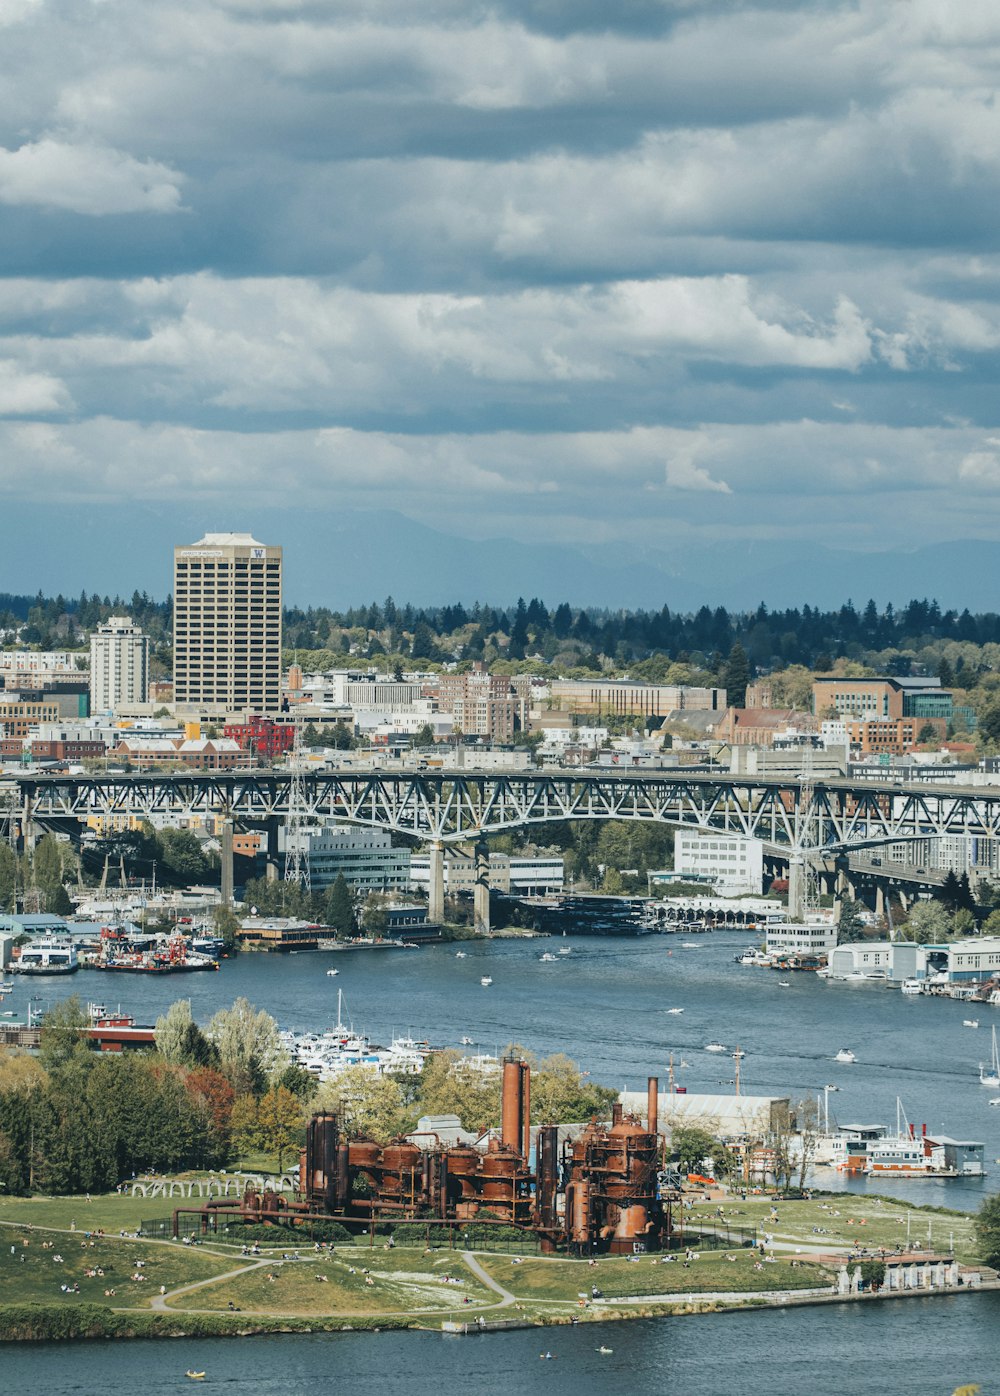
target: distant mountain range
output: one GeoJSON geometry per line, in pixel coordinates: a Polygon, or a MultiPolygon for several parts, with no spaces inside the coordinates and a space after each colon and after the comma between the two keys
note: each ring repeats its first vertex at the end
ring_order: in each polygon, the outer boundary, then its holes
{"type": "Polygon", "coordinates": [[[500,606],[537,595],[551,607],[565,600],[575,605],[692,611],[703,605],[739,610],[809,604],[829,609],[851,599],[859,609],[872,596],[879,605],[935,597],[943,608],[1000,611],[1000,542],[951,541],[904,552],[859,553],[808,544],[718,543],[661,547],[538,545],[503,539],[476,541],[452,536],[390,511],[346,511],[335,515],[285,510],[246,510],[237,503],[212,513],[187,506],[8,505],[0,550],[0,591],[76,595],[82,590],[129,597],[135,589],[162,598],[172,589],[172,546],[195,541],[205,530],[250,530],[263,542],[284,545],[286,603],[340,608],[392,597],[420,605],[481,601],[500,606]]]}

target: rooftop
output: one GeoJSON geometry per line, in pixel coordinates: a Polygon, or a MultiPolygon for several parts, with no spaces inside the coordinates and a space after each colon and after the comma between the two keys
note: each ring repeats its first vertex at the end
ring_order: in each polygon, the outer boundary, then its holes
{"type": "Polygon", "coordinates": [[[263,546],[249,533],[225,532],[206,533],[204,537],[192,546],[196,547],[205,546],[263,546]]]}

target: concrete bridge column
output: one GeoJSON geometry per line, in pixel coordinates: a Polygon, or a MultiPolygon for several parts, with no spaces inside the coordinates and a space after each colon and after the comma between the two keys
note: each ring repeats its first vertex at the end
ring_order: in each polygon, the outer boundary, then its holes
{"type": "Polygon", "coordinates": [[[805,914],[805,866],[803,857],[799,854],[792,853],[789,862],[789,878],[788,907],[789,917],[792,922],[801,922],[805,914]]]}
{"type": "Polygon", "coordinates": [[[884,887],[882,883],[877,883],[875,887],[875,909],[876,915],[883,916],[887,914],[887,901],[884,887]]]}
{"type": "Polygon", "coordinates": [[[429,885],[428,896],[428,919],[431,923],[440,924],[444,919],[444,843],[440,840],[433,840],[430,846],[429,885]]]}
{"type": "Polygon", "coordinates": [[[270,882],[279,880],[280,874],[279,829],[279,821],[275,816],[267,820],[266,831],[266,869],[265,874],[266,880],[270,882]]]}
{"type": "Polygon", "coordinates": [[[21,844],[23,852],[27,854],[33,853],[36,845],[36,832],[33,817],[33,804],[30,791],[25,787],[23,795],[21,818],[21,844]]]}
{"type": "Polygon", "coordinates": [[[490,927],[489,849],[486,840],[481,840],[475,844],[475,875],[473,901],[474,918],[474,928],[477,933],[488,934],[490,927]]]}
{"type": "Polygon", "coordinates": [[[221,836],[221,900],[224,907],[232,907],[234,899],[234,867],[233,836],[234,830],[233,821],[229,816],[223,820],[221,836]]]}

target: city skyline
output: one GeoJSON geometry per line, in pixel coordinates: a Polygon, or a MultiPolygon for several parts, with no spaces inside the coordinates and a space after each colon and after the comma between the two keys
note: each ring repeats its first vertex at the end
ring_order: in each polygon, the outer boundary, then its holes
{"type": "Polygon", "coordinates": [[[812,546],[868,551],[1000,537],[1000,464],[994,395],[1000,328],[993,235],[998,146],[992,93],[1000,17],[943,4],[678,6],[442,6],[415,18],[411,7],[228,2],[189,9],[172,0],[150,15],[130,0],[74,9],[16,0],[0,19],[11,74],[0,113],[0,499],[25,529],[18,558],[88,538],[101,557],[121,541],[117,511],[133,508],[153,550],[168,543],[183,510],[209,528],[250,527],[293,544],[296,510],[334,526],[346,510],[389,511],[449,539],[510,539],[529,545],[681,550],[685,569],[701,544],[812,546]]]}

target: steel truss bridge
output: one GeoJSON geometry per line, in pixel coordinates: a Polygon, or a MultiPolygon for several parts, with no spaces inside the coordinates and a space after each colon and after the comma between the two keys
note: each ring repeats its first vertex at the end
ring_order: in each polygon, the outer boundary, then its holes
{"type": "MultiPolygon", "coordinates": [[[[576,820],[640,820],[726,832],[761,839],[776,853],[825,858],[886,844],[953,835],[1000,837],[1000,788],[941,786],[660,772],[569,771],[562,769],[519,772],[435,771],[328,771],[304,773],[300,779],[303,804],[296,812],[303,818],[332,817],[353,824],[384,829],[435,843],[473,843],[490,834],[545,822],[576,820]]],[[[275,825],[289,815],[291,777],[287,772],[256,771],[218,773],[13,776],[0,784],[0,810],[19,820],[23,830],[92,819],[216,816],[243,826],[275,825]]]]}

